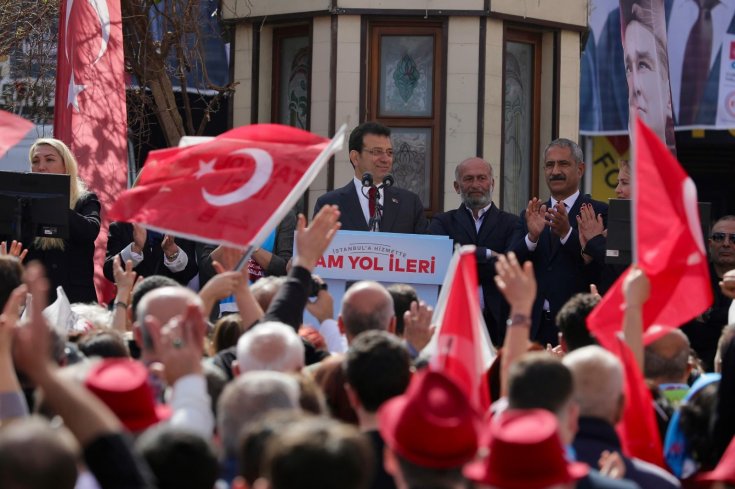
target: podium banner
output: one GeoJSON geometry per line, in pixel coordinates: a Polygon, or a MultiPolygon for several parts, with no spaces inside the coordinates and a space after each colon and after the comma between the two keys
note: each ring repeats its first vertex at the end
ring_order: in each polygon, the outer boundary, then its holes
{"type": "Polygon", "coordinates": [[[338,231],[329,247],[314,269],[314,273],[325,279],[362,280],[373,280],[383,282],[417,284],[442,284],[452,253],[452,241],[445,236],[420,235],[389,233],[350,231],[338,231]]]}

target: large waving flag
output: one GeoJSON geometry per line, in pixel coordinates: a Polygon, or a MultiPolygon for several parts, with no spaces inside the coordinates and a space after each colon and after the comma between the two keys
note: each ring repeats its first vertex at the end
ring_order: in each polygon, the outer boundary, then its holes
{"type": "Polygon", "coordinates": [[[0,111],[0,158],[2,158],[10,148],[14,146],[24,138],[34,127],[33,123],[23,118],[5,111],[0,111]]]}
{"type": "Polygon", "coordinates": [[[465,393],[480,414],[484,414],[490,406],[490,397],[487,376],[487,371],[495,355],[479,305],[477,267],[474,246],[464,246],[455,251],[442,287],[432,321],[438,328],[427,349],[431,356],[431,368],[441,371],[453,380],[465,393]]]}
{"type": "MultiPolygon", "coordinates": [[[[713,301],[704,244],[698,212],[696,187],[660,139],[640,119],[636,119],[632,217],[634,262],[645,272],[651,283],[650,296],[643,309],[643,329],[655,326],[678,327],[706,310],[713,301]]],[[[631,455],[663,466],[661,444],[652,407],[652,399],[626,344],[621,344],[617,337],[622,327],[624,301],[622,283],[629,270],[619,278],[587,319],[588,328],[597,337],[601,344],[618,356],[625,365],[627,403],[619,430],[625,450],[631,455]]]]}
{"type": "Polygon", "coordinates": [[[331,156],[342,147],[346,126],[342,126],[332,141],[294,127],[272,124],[261,124],[233,129],[207,142],[184,147],[172,148],[151,152],[135,186],[118,197],[110,213],[110,219],[140,223],[148,228],[200,241],[240,248],[260,245],[296,202],[331,156]]]}
{"type": "Polygon", "coordinates": [[[111,289],[111,285],[103,276],[101,268],[105,254],[108,220],[105,213],[120,193],[127,187],[127,128],[121,6],[119,0],[61,0],[60,12],[54,121],[54,135],[68,145],[78,160],[80,177],[98,196],[102,205],[103,226],[96,243],[95,263],[95,281],[99,296],[104,298],[111,289]]]}

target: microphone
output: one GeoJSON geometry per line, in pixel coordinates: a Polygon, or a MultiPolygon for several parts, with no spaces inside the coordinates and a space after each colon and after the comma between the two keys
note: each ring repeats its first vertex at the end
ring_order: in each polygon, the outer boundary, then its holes
{"type": "Polygon", "coordinates": [[[371,173],[369,172],[365,172],[362,176],[361,182],[363,187],[372,187],[373,185],[373,177],[371,173]]]}
{"type": "Polygon", "coordinates": [[[390,174],[388,174],[383,177],[381,188],[385,188],[393,186],[395,182],[394,177],[390,174]]]}

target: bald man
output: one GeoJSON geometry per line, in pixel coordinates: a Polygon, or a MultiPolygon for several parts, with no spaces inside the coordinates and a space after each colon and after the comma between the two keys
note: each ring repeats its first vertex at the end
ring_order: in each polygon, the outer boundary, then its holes
{"type": "MultiPolygon", "coordinates": [[[[385,287],[375,281],[361,281],[355,283],[348,289],[343,297],[341,310],[338,320],[339,329],[346,337],[349,346],[357,336],[366,331],[376,330],[394,333],[396,321],[392,297],[385,287]]],[[[315,380],[325,394],[329,408],[333,416],[345,422],[357,425],[358,421],[357,415],[351,405],[344,386],[347,381],[342,364],[344,359],[344,355],[333,355],[321,362],[314,374],[315,380]]]]}
{"type": "Polygon", "coordinates": [[[509,250],[513,242],[513,234],[519,224],[518,216],[499,210],[491,200],[495,184],[492,167],[487,161],[474,156],[463,161],[455,169],[454,189],[461,197],[462,203],[458,209],[439,214],[433,218],[429,227],[429,234],[449,236],[458,245],[475,245],[478,268],[478,277],[481,287],[480,299],[484,317],[493,343],[497,346],[502,345],[505,334],[505,324],[510,310],[494,283],[495,261],[498,254],[502,254],[509,250]]]}

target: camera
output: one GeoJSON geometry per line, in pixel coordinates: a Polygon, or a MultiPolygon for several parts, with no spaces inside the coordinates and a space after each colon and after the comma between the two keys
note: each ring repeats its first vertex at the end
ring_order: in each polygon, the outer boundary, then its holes
{"type": "Polygon", "coordinates": [[[316,297],[320,290],[327,290],[328,288],[326,283],[320,281],[313,277],[312,277],[310,282],[309,291],[309,297],[316,297]]]}

